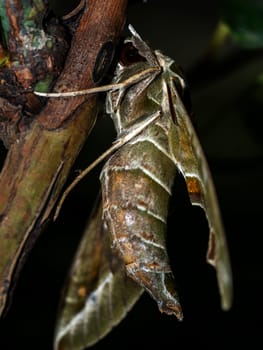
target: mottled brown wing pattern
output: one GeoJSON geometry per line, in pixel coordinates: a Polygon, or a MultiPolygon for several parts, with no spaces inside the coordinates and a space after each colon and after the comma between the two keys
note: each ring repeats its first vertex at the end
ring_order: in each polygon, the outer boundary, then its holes
{"type": "Polygon", "coordinates": [[[89,220],[75,257],[67,282],[59,312],[56,327],[54,348],[66,350],[79,350],[91,346],[104,336],[126,316],[127,312],[131,309],[144,290],[126,276],[123,264],[110,247],[109,236],[103,227],[101,202],[97,202],[89,220]]]}

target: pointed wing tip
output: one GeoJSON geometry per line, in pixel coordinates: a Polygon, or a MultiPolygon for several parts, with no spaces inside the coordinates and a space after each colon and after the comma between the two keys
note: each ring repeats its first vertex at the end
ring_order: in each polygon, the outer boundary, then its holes
{"type": "Polygon", "coordinates": [[[228,256],[224,255],[224,258],[220,260],[221,259],[207,259],[208,263],[215,268],[217,277],[217,282],[218,284],[221,301],[221,307],[223,311],[228,311],[231,309],[233,302],[233,287],[232,274],[229,261],[228,256]]]}
{"type": "Polygon", "coordinates": [[[183,315],[182,308],[180,304],[177,300],[171,299],[171,300],[164,302],[158,303],[159,309],[161,313],[164,313],[168,315],[175,315],[178,320],[179,321],[183,321],[183,315]]]}
{"type": "Polygon", "coordinates": [[[231,310],[233,302],[232,299],[232,297],[226,299],[222,299],[221,303],[221,307],[223,311],[227,311],[226,312],[231,310]]]}
{"type": "Polygon", "coordinates": [[[218,276],[218,282],[220,291],[221,299],[221,307],[223,311],[228,311],[231,309],[233,302],[233,291],[232,278],[230,274],[228,272],[227,279],[226,276],[222,277],[218,276]]]}

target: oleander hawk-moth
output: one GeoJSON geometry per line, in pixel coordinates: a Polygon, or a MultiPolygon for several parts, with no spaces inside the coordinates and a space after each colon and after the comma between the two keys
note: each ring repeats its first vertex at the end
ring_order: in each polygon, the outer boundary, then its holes
{"type": "Polygon", "coordinates": [[[112,84],[103,88],[108,91],[106,98],[106,110],[113,120],[117,133],[117,141],[109,153],[113,153],[107,160],[100,174],[102,200],[91,217],[71,270],[62,308],[59,315],[55,339],[56,349],[81,349],[93,344],[110,331],[112,327],[122,320],[145,289],[156,302],[161,312],[176,315],[179,320],[183,318],[166,247],[166,236],[168,207],[176,174],[180,172],[184,178],[191,203],[202,207],[206,215],[210,232],[207,256],[207,261],[216,268],[222,308],[226,310],[230,308],[232,299],[232,277],[227,245],[214,185],[205,156],[191,121],[185,102],[187,95],[184,77],[172,59],[164,55],[159,51],[153,51],[141,38],[133,28],[129,26],[132,36],[126,39],[115,72],[112,84]]]}

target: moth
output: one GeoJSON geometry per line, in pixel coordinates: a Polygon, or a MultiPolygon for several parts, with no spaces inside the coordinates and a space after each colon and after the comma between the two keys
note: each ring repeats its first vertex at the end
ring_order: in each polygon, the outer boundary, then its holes
{"type": "MultiPolygon", "coordinates": [[[[166,245],[166,238],[168,207],[176,175],[179,171],[184,177],[191,204],[203,207],[210,229],[207,256],[207,262],[215,267],[221,298],[221,305],[224,310],[229,310],[232,302],[232,276],[227,244],[215,189],[208,164],[187,110],[187,89],[184,77],[173,60],[158,51],[153,51],[142,39],[132,26],[128,26],[132,36],[126,39],[111,85],[102,87],[101,91],[107,91],[106,102],[106,110],[113,120],[117,134],[117,139],[113,146],[75,180],[63,196],[62,201],[74,185],[94,166],[107,156],[108,158],[100,174],[102,203],[93,215],[85,233],[71,271],[56,331],[56,348],[80,349],[92,345],[122,319],[144,290],[155,300],[161,312],[175,315],[180,321],[183,317],[182,310],[176,290],[175,278],[170,266],[166,245]],[[118,264],[110,263],[117,258],[118,264]],[[96,250],[108,252],[102,254],[96,250]]],[[[93,90],[69,93],[68,96],[99,91],[93,90]]],[[[66,95],[62,93],[41,95],[58,97],[66,95]]]]}

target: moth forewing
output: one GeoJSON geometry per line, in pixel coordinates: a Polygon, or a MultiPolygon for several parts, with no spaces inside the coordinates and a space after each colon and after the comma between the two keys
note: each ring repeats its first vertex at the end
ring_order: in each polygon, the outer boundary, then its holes
{"type": "Polygon", "coordinates": [[[126,275],[123,264],[112,250],[110,246],[108,231],[106,232],[102,220],[102,214],[101,203],[96,203],[77,251],[61,301],[56,327],[54,348],[68,350],[80,350],[95,344],[98,340],[107,335],[111,330],[115,326],[123,319],[141,295],[143,290],[129,278],[126,275]]]}
{"type": "Polygon", "coordinates": [[[190,199],[193,205],[199,205],[204,209],[208,222],[210,233],[207,256],[207,261],[216,268],[219,288],[221,296],[221,305],[224,310],[228,310],[232,303],[232,274],[226,239],[214,184],[206,158],[190,118],[176,89],[172,79],[168,82],[171,93],[172,102],[176,111],[177,119],[177,123],[179,142],[171,142],[173,154],[179,169],[185,179],[190,199]]]}

